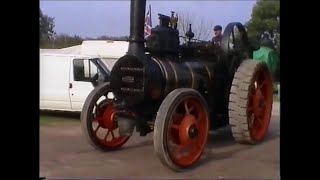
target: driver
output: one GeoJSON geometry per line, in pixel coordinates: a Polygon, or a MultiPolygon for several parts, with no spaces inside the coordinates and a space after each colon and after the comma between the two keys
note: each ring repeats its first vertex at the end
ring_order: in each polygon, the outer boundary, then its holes
{"type": "Polygon", "coordinates": [[[214,32],[214,37],[212,39],[213,44],[218,45],[220,46],[222,38],[222,26],[218,25],[216,25],[213,30],[214,32]]]}

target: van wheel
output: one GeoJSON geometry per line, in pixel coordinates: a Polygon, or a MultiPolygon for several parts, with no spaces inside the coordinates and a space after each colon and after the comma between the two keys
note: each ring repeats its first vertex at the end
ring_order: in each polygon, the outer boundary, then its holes
{"type": "Polygon", "coordinates": [[[118,109],[114,106],[113,99],[108,99],[108,93],[110,92],[109,83],[104,83],[97,86],[88,96],[84,104],[81,114],[82,128],[85,135],[90,144],[95,148],[99,150],[105,151],[112,150],[119,148],[126,143],[130,136],[120,136],[117,122],[114,120],[118,109]]]}

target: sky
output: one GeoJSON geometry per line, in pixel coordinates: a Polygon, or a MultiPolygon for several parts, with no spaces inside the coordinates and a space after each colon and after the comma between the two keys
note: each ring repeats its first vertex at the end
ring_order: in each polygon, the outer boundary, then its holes
{"type": "MultiPolygon", "coordinates": [[[[113,1],[109,0],[92,1],[56,0],[40,0],[40,7],[43,13],[51,17],[55,17],[55,31],[58,33],[65,33],[71,35],[78,35],[82,37],[90,37],[95,38],[102,35],[113,36],[129,36],[130,16],[130,0],[124,0],[113,1]]],[[[174,11],[178,13],[188,13],[197,19],[203,18],[206,22],[216,25],[218,24],[224,27],[231,22],[240,22],[244,24],[246,22],[250,19],[253,7],[256,2],[255,0],[233,0],[199,1],[191,1],[175,0],[167,1],[147,0],[147,8],[151,3],[152,15],[152,22],[153,27],[159,23],[158,17],[158,13],[171,16],[171,11],[174,11]]]]}

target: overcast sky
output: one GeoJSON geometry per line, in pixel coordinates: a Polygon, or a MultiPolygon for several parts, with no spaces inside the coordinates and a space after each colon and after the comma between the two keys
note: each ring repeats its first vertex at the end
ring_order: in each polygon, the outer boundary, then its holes
{"type": "MultiPolygon", "coordinates": [[[[57,0],[52,1],[48,0],[40,0],[40,8],[42,9],[43,13],[55,18],[55,31],[58,33],[66,33],[70,35],[79,35],[83,37],[95,37],[104,35],[115,36],[124,36],[129,35],[130,14],[130,1],[126,0],[110,1],[111,0],[89,1],[57,0]]],[[[241,0],[233,1],[227,0],[205,1],[188,1],[178,0],[165,1],[147,0],[147,8],[149,4],[151,4],[152,12],[152,20],[153,26],[158,25],[158,13],[170,15],[170,11],[181,12],[187,12],[193,15],[197,18],[204,18],[206,22],[210,22],[215,25],[219,24],[225,27],[230,22],[238,21],[239,22],[244,23],[250,19],[253,7],[257,0],[241,0]]]]}

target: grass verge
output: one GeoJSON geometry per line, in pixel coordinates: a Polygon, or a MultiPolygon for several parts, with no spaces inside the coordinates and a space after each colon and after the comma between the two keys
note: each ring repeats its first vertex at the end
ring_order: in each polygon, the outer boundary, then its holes
{"type": "Polygon", "coordinates": [[[62,123],[67,124],[72,124],[76,125],[80,124],[80,116],[78,113],[74,113],[56,112],[41,112],[39,116],[40,126],[44,126],[60,124],[62,123]]]}

